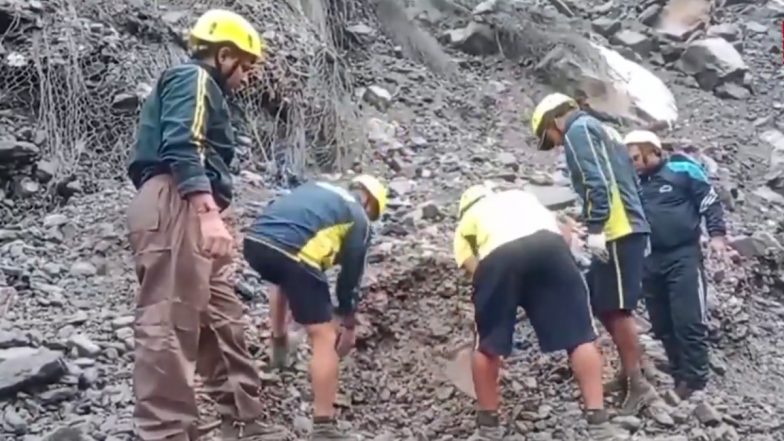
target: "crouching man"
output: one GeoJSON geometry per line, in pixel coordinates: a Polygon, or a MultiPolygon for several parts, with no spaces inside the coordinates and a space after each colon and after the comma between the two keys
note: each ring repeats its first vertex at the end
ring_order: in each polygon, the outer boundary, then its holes
{"type": "Polygon", "coordinates": [[[348,190],[325,182],[315,182],[303,184],[265,208],[255,221],[244,242],[244,255],[249,264],[265,280],[274,285],[270,298],[273,341],[273,364],[283,365],[287,346],[286,317],[289,307],[295,321],[305,326],[312,348],[310,371],[314,398],[312,440],[355,440],[354,436],[339,429],[335,421],[334,404],[338,388],[339,356],[345,355],[354,345],[355,319],[354,315],[358,298],[358,292],[366,261],[366,255],[370,242],[370,220],[377,220],[383,212],[387,201],[387,189],[379,180],[366,174],[354,179],[348,190]],[[336,289],[339,304],[336,311],[340,324],[340,332],[333,323],[333,309],[328,281],[323,271],[339,263],[341,267],[336,289]]]}
{"type": "Polygon", "coordinates": [[[722,255],[726,249],[725,226],[722,206],[702,167],[686,155],[664,153],[659,139],[653,132],[638,130],[629,133],[624,140],[641,178],[643,205],[652,230],[651,239],[652,252],[646,261],[643,282],[646,303],[655,335],[663,342],[678,395],[684,398],[705,387],[709,371],[706,313],[706,290],[702,253],[700,245],[701,221],[705,219],[712,250],[722,255]]]}
{"type": "Polygon", "coordinates": [[[477,431],[470,439],[474,441],[503,439],[503,430],[498,421],[499,393],[497,388],[501,359],[511,353],[518,306],[524,308],[535,330],[541,349],[546,352],[565,350],[569,356],[573,371],[581,391],[591,440],[606,441],[625,439],[625,433],[613,427],[603,406],[602,373],[602,358],[598,349],[593,343],[597,336],[592,317],[588,290],[554,214],[541,204],[532,194],[517,190],[496,193],[486,186],[477,185],[469,188],[462,195],[459,205],[459,223],[454,238],[454,251],[457,264],[472,276],[476,342],[472,360],[473,377],[478,404],[477,431]]]}

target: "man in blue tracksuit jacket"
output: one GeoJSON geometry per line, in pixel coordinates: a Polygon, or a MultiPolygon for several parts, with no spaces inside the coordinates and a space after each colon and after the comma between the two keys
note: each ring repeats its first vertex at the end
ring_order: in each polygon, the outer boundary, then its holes
{"type": "Polygon", "coordinates": [[[559,145],[563,146],[573,188],[583,201],[583,217],[588,234],[586,244],[593,257],[587,277],[593,311],[611,335],[617,347],[622,364],[617,383],[626,393],[621,412],[632,415],[659,398],[655,390],[641,373],[638,331],[633,315],[641,295],[641,282],[650,229],[641,202],[637,175],[631,160],[619,134],[580,108],[576,100],[560,93],[553,93],[545,97],[536,107],[531,118],[532,131],[540,140],[539,150],[548,150],[559,145]]]}
{"type": "Polygon", "coordinates": [[[676,391],[682,398],[705,387],[709,369],[706,317],[706,294],[702,252],[700,246],[701,224],[704,217],[712,249],[721,254],[726,248],[724,215],[720,201],[704,170],[696,161],[683,154],[666,155],[662,150],[660,140],[653,132],[638,130],[629,133],[624,140],[641,178],[643,202],[651,228],[651,255],[647,258],[643,280],[646,303],[655,335],[662,341],[669,361],[672,375],[676,383],[676,391]]]}

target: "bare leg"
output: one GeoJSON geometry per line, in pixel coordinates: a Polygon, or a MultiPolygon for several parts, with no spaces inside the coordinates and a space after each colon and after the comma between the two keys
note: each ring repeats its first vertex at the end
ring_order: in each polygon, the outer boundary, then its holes
{"type": "Polygon", "coordinates": [[[584,403],[585,410],[595,410],[604,408],[603,399],[602,376],[602,357],[597,347],[592,342],[580,345],[570,352],[569,356],[573,371],[579,387],[581,391],[584,403]]]}
{"type": "Polygon", "coordinates": [[[474,352],[472,359],[472,373],[479,411],[497,411],[500,405],[500,401],[498,387],[498,380],[501,363],[500,357],[487,355],[478,350],[474,352]]]}
{"type": "Polygon", "coordinates": [[[288,305],[288,301],[277,285],[273,285],[269,292],[270,314],[270,324],[273,338],[285,337],[287,329],[288,305]]]}
{"type": "Polygon", "coordinates": [[[314,418],[334,418],[334,404],[338,388],[339,360],[335,347],[337,336],[337,330],[332,322],[306,326],[312,349],[312,357],[310,363],[310,372],[314,398],[314,405],[313,414],[314,418]]]}

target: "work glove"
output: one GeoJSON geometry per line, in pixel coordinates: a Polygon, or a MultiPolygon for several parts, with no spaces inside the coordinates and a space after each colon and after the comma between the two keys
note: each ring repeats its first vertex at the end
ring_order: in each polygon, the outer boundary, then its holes
{"type": "Polygon", "coordinates": [[[609,253],[607,249],[606,238],[605,234],[603,233],[589,234],[586,239],[586,245],[590,253],[596,258],[603,262],[609,261],[609,253]]]}

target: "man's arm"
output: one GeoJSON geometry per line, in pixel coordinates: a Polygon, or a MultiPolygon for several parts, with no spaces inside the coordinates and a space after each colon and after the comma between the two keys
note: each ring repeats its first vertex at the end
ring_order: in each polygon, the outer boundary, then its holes
{"type": "Polygon", "coordinates": [[[360,283],[365,270],[367,253],[370,242],[370,226],[365,215],[357,215],[345,238],[341,253],[341,269],[337,281],[336,291],[338,302],[337,314],[342,317],[352,319],[358,302],[360,283]]]}
{"type": "Polygon", "coordinates": [[[723,208],[717,193],[711,184],[703,168],[698,164],[689,160],[682,161],[671,161],[669,164],[673,170],[687,175],[692,198],[695,204],[698,208],[699,213],[705,220],[706,228],[710,237],[726,236],[726,227],[723,208]]]}
{"type": "Polygon", "coordinates": [[[204,168],[204,158],[207,146],[206,131],[210,108],[211,81],[207,72],[200,67],[183,66],[172,70],[162,86],[161,95],[161,120],[162,142],[160,148],[161,158],[169,167],[180,194],[184,197],[201,193],[212,193],[211,185],[204,168]]]}
{"type": "Polygon", "coordinates": [[[475,233],[471,229],[470,219],[465,219],[460,222],[454,234],[453,245],[453,249],[457,266],[467,271],[472,278],[478,265],[477,251],[475,246],[467,237],[475,237],[475,233]]]}
{"type": "Polygon", "coordinates": [[[584,198],[586,218],[585,223],[589,234],[597,234],[602,232],[610,214],[611,178],[612,174],[607,159],[607,150],[602,137],[593,132],[585,122],[577,122],[577,127],[573,127],[565,138],[566,154],[571,156],[574,166],[572,172],[575,178],[582,181],[584,189],[584,198]]]}

